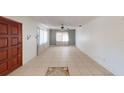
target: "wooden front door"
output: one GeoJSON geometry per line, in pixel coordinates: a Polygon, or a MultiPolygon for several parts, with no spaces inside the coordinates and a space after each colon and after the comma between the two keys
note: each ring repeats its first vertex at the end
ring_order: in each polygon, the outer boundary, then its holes
{"type": "Polygon", "coordinates": [[[6,75],[8,74],[17,68],[22,65],[22,24],[8,19],[1,17],[0,18],[0,75],[6,75]]]}

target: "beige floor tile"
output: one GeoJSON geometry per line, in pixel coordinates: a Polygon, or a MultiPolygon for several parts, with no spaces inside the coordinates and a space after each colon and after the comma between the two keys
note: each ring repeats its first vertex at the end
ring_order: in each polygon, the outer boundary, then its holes
{"type": "Polygon", "coordinates": [[[48,67],[68,67],[70,76],[100,76],[100,75],[104,76],[108,75],[106,76],[112,75],[112,73],[108,71],[104,68],[95,62],[90,58],[75,47],[71,47],[73,46],[69,47],[50,47],[41,54],[40,56],[36,57],[29,62],[23,66],[21,67],[9,74],[9,76],[44,76],[46,73],[48,69],[48,67]]]}

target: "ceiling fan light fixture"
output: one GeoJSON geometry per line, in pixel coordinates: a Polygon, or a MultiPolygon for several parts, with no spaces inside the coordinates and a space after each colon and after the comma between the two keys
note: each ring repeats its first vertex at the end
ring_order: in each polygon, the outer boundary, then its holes
{"type": "Polygon", "coordinates": [[[79,25],[79,27],[82,27],[82,25],[79,25]]]}
{"type": "Polygon", "coordinates": [[[62,23],[61,27],[62,31],[64,29],[64,25],[62,23]]]}

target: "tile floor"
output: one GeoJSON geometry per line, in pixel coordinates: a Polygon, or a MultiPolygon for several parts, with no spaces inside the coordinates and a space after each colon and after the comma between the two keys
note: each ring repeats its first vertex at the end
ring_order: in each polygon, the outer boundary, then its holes
{"type": "Polygon", "coordinates": [[[36,57],[29,62],[25,64],[25,65],[21,67],[9,74],[9,76],[45,76],[46,73],[48,69],[48,67],[68,67],[70,76],[109,76],[114,75],[108,71],[98,64],[91,59],[83,53],[79,51],[76,47],[68,46],[70,47],[50,47],[46,50],[41,55],[36,57]]]}

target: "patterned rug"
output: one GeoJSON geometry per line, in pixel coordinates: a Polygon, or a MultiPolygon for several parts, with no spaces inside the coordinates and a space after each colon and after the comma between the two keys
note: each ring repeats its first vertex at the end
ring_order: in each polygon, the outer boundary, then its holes
{"type": "Polygon", "coordinates": [[[69,76],[69,72],[68,67],[48,67],[48,69],[46,73],[46,76],[69,76]]]}

